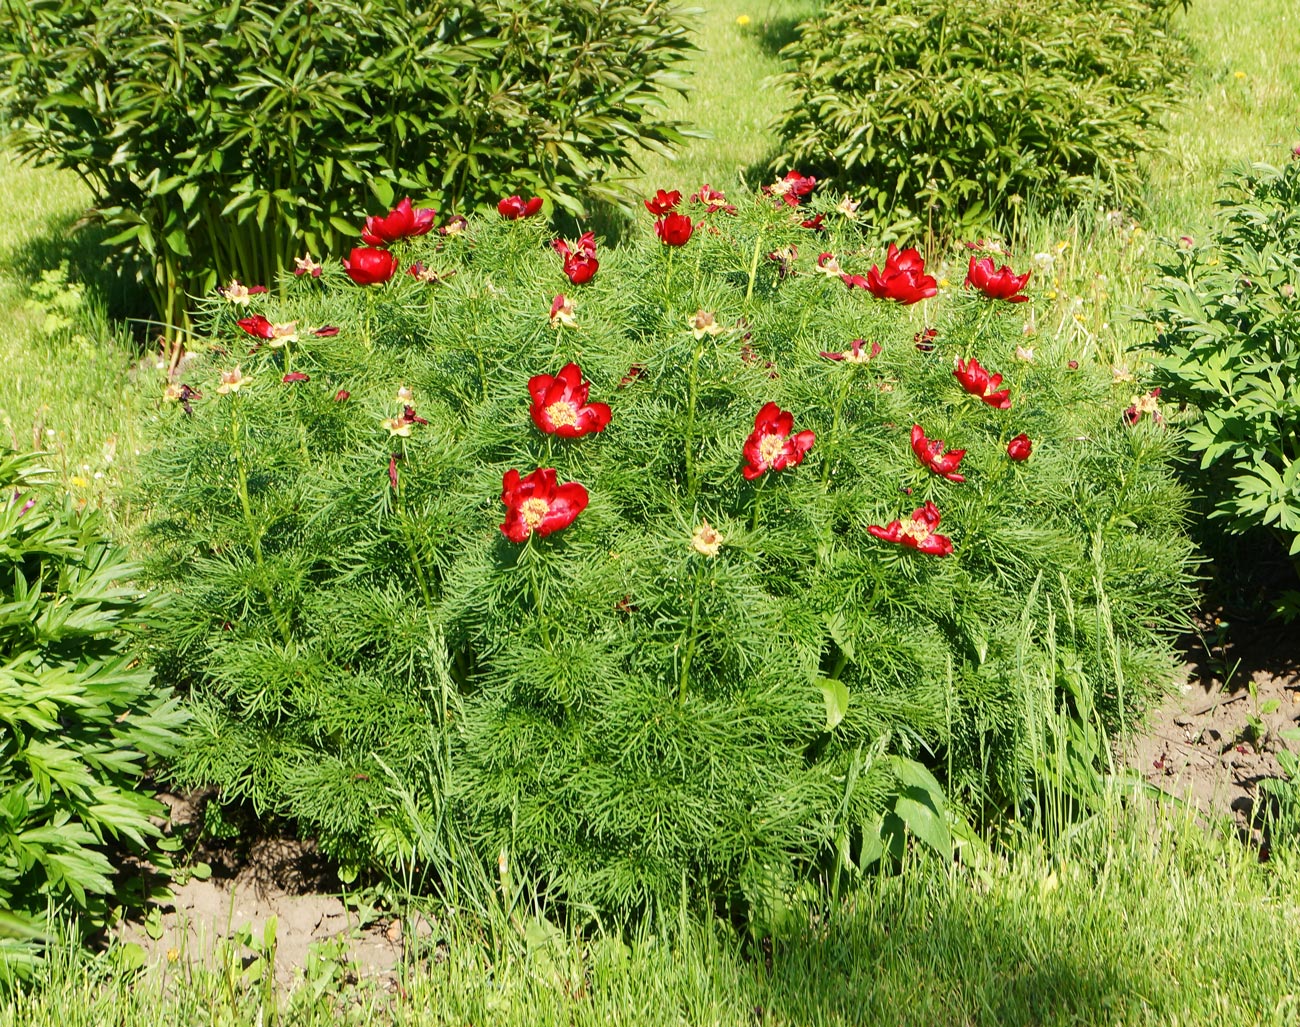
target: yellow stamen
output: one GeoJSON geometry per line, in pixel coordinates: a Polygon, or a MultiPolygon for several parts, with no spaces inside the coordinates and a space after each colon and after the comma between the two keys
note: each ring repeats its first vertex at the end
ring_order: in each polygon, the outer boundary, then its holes
{"type": "Polygon", "coordinates": [[[549,503],[545,500],[535,497],[525,500],[520,506],[520,513],[525,523],[531,531],[540,526],[549,508],[549,503]]]}
{"type": "Polygon", "coordinates": [[[907,518],[900,521],[900,536],[911,538],[918,542],[926,540],[932,533],[927,524],[923,521],[907,518]]]}
{"type": "Polygon", "coordinates": [[[578,407],[570,401],[558,401],[547,406],[545,412],[551,423],[558,427],[566,426],[573,427],[578,424],[578,407]]]}
{"type": "Polygon", "coordinates": [[[773,434],[766,434],[759,444],[759,453],[760,461],[770,468],[785,449],[785,441],[781,436],[773,434]]]}

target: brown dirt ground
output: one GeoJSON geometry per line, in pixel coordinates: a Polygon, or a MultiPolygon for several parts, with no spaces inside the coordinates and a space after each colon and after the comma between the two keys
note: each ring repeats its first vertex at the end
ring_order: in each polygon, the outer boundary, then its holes
{"type": "Polygon", "coordinates": [[[1229,819],[1243,837],[1262,844],[1259,783],[1266,778],[1283,776],[1275,754],[1280,747],[1300,752],[1300,742],[1283,739],[1281,732],[1300,727],[1300,627],[1275,624],[1229,624],[1209,616],[1186,641],[1186,681],[1176,694],[1149,715],[1146,729],[1130,743],[1124,756],[1148,783],[1199,808],[1214,823],[1229,819]],[[1252,718],[1263,724],[1263,733],[1252,730],[1252,718]],[[1261,712],[1276,703],[1274,712],[1261,712]]]}

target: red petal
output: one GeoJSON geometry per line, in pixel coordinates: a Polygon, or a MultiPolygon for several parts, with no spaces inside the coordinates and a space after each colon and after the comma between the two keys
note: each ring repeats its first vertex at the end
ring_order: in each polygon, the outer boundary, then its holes
{"type": "Polygon", "coordinates": [[[534,404],[543,404],[548,390],[556,379],[549,375],[541,374],[530,377],[528,384],[528,390],[534,404]]]}

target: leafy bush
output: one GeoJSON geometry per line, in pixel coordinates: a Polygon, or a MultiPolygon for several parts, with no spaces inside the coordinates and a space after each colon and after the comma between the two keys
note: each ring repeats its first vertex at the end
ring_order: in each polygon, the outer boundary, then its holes
{"type": "Polygon", "coordinates": [[[187,300],[236,275],[245,282],[270,283],[302,253],[335,254],[364,214],[366,188],[385,206],[398,188],[459,212],[528,189],[578,213],[585,199],[612,195],[595,177],[599,170],[633,167],[640,146],[665,151],[680,142],[679,126],[659,111],[663,88],[681,88],[672,71],[691,46],[675,9],[657,0],[552,0],[522,6],[509,0],[323,0],[287,4],[256,0],[174,0],[163,5],[110,0],[92,6],[70,0],[15,0],[6,7],[13,22],[0,31],[0,99],[24,157],[74,169],[89,185],[99,214],[120,232],[109,241],[152,269],[147,282],[165,325],[188,327],[187,300]]]}
{"type": "Polygon", "coordinates": [[[1273,531],[1300,566],[1300,297],[1300,163],[1299,159],[1280,169],[1259,164],[1241,169],[1233,179],[1212,232],[1198,243],[1189,238],[1171,250],[1163,266],[1149,318],[1156,325],[1156,375],[1168,398],[1191,405],[1185,437],[1189,451],[1200,459],[1197,482],[1213,506],[1212,514],[1229,532],[1244,532],[1263,525],[1273,531]]]}
{"type": "Polygon", "coordinates": [[[223,800],[294,818],[339,860],[436,872],[448,889],[477,878],[517,887],[605,910],[672,913],[684,902],[778,895],[798,872],[869,865],[906,830],[939,849],[948,847],[931,770],[963,807],[1030,802],[1049,710],[1112,728],[1167,685],[1172,664],[1166,632],[1187,601],[1188,546],[1180,524],[1185,498],[1167,468],[1174,440],[1153,418],[1124,422],[1128,392],[1050,339],[1014,358],[1034,302],[1000,305],[962,289],[911,307],[870,299],[867,287],[921,288],[919,257],[896,253],[885,275],[866,273],[885,256],[836,215],[844,281],[828,257],[814,262],[799,208],[772,200],[744,201],[733,218],[719,200],[679,204],[691,232],[672,221],[609,253],[588,238],[552,253],[539,220],[475,219],[461,236],[396,243],[399,272],[387,285],[354,288],[335,266],[245,308],[215,300],[208,308],[213,352],[174,384],[141,480],[150,566],[172,598],[155,638],[161,674],[187,690],[195,720],[174,771],[183,783],[219,785],[223,800]],[[968,394],[953,373],[959,355],[1006,375],[1006,410],[968,394]],[[534,469],[554,467],[561,490],[534,535],[517,544],[528,516],[539,517],[534,469]],[[934,456],[946,478],[917,462],[912,425],[967,452],[934,456]],[[275,351],[252,339],[257,313],[281,330],[275,351]],[[915,511],[931,500],[943,519],[928,543],[915,511]],[[750,439],[758,419],[789,440],[750,439]],[[538,424],[568,425],[577,438],[544,433],[538,424]]]}
{"type": "Polygon", "coordinates": [[[80,913],[82,930],[98,928],[121,899],[109,855],[116,849],[147,860],[160,833],[150,818],[163,812],[162,806],[136,789],[149,763],[173,754],[185,716],[169,691],[152,686],[152,674],[131,655],[123,632],[154,611],[130,582],[139,567],[125,562],[122,550],[109,544],[99,515],[77,513],[40,494],[31,457],[0,457],[0,550],[9,569],[0,585],[0,843],[0,907],[8,916],[0,925],[0,971],[17,972],[33,951],[15,939],[43,931],[48,913],[80,913]]]}
{"type": "Polygon", "coordinates": [[[1121,200],[1133,200],[1141,186],[1139,159],[1152,149],[1159,116],[1169,108],[1188,63],[1185,45],[1168,31],[1175,0],[832,0],[820,17],[804,22],[799,37],[782,50],[787,67],[780,80],[794,100],[777,125],[784,150],[774,164],[793,164],[827,174],[881,216],[953,228],[991,222],[1011,230],[1022,200],[1050,206],[1103,194],[1121,200]]]}

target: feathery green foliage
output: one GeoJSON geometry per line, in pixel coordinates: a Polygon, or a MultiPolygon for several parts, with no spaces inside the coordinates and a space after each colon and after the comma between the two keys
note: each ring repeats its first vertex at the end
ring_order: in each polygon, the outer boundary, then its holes
{"type": "MultiPolygon", "coordinates": [[[[813,268],[802,211],[763,199],[741,202],[737,217],[684,205],[702,224],[680,250],[645,237],[606,254],[592,283],[570,288],[538,221],[475,220],[461,236],[416,241],[400,254],[439,280],[400,274],[387,287],[353,288],[336,268],[289,283],[286,298],[254,298],[274,322],[296,320],[297,342],[254,353],[234,321],[248,310],[217,300],[208,310],[213,352],[183,370],[183,381],[203,394],[165,409],[141,485],[150,520],[142,538],[157,582],[173,595],[155,645],[160,674],[187,690],[196,719],[174,771],[181,782],[218,784],[225,800],[294,818],[335,857],[465,877],[500,860],[501,886],[603,910],[667,915],[708,902],[774,903],[808,872],[848,873],[872,863],[906,829],[940,850],[949,844],[925,766],[965,808],[1031,803],[1050,711],[1113,727],[1166,687],[1172,665],[1167,634],[1188,605],[1184,497],[1167,469],[1175,440],[1151,420],[1130,428],[1110,377],[1046,338],[1028,363],[1013,356],[1026,328],[1026,309],[953,290],[912,309],[876,301],[813,268]],[[566,529],[519,546],[503,537],[502,475],[545,466],[587,487],[591,503],[566,529]],[[540,433],[529,417],[529,376],[554,373],[573,359],[614,414],[606,431],[571,441],[540,433]],[[746,482],[740,454],[760,408],[774,400],[817,439],[802,464],[746,482]],[[940,558],[878,540],[866,528],[905,518],[932,499],[956,552],[940,558]],[[952,373],[954,356],[976,357],[1007,377],[1014,404],[998,411],[963,391],[952,373]],[[962,485],[931,475],[908,447],[913,423],[967,451],[962,485]],[[870,363],[829,360],[858,336],[883,346],[870,363]],[[575,328],[553,325],[547,313],[561,288],[574,302],[575,328]],[[704,519],[724,536],[714,557],[691,544],[704,519]],[[1005,446],[1022,431],[1036,444],[1027,463],[1010,462],[1005,446]],[[714,312],[721,334],[696,336],[688,321],[700,310],[714,312]],[[217,395],[218,382],[240,364],[239,391],[217,395]],[[391,436],[405,403],[422,420],[391,436]],[[927,325],[937,330],[930,352],[913,343],[927,325]]],[[[825,203],[845,270],[862,271],[879,250],[825,203]]]]}
{"type": "Polygon", "coordinates": [[[255,0],[171,0],[160,5],[111,0],[91,6],[66,0],[5,0],[9,24],[0,29],[0,101],[24,157],[74,169],[90,187],[98,213],[119,233],[111,239],[119,256],[137,256],[166,331],[189,328],[188,300],[231,276],[268,284],[302,252],[336,256],[371,194],[386,207],[398,188],[459,212],[528,189],[575,213],[594,197],[611,198],[597,176],[608,168],[631,169],[646,149],[668,152],[682,140],[680,125],[662,114],[662,90],[684,88],[673,70],[692,46],[678,12],[659,0],[570,0],[521,4],[513,0],[320,0],[294,5],[255,0]]]}
{"type": "Polygon", "coordinates": [[[1156,147],[1158,118],[1172,106],[1190,64],[1184,43],[1169,31],[1170,16],[1181,0],[835,0],[823,15],[801,24],[799,37],[782,50],[787,69],[778,80],[795,98],[777,125],[783,148],[775,163],[833,177],[837,187],[862,193],[878,216],[956,231],[991,224],[1013,233],[1025,202],[1048,208],[1098,196],[1130,202],[1141,193],[1141,159],[1156,147]]]}
{"type": "Polygon", "coordinates": [[[139,568],[125,561],[123,550],[108,543],[101,517],[59,506],[43,495],[33,457],[0,457],[0,550],[7,570],[0,582],[0,908],[7,916],[0,926],[0,985],[28,969],[37,952],[30,941],[47,927],[49,913],[81,913],[80,928],[87,933],[104,925],[110,910],[120,902],[110,855],[114,848],[147,859],[161,833],[151,819],[164,808],[136,788],[149,763],[173,754],[185,716],[169,691],[152,686],[152,673],[133,659],[125,632],[154,610],[130,582],[139,568]]]}

